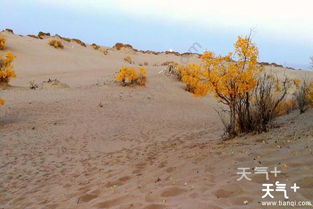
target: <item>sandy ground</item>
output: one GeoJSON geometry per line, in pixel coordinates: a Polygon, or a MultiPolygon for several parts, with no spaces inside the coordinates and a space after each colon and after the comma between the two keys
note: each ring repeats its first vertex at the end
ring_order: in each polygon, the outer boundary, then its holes
{"type": "MultiPolygon", "coordinates": [[[[290,200],[304,201],[313,200],[313,111],[309,110],[306,114],[300,115],[296,112],[278,119],[270,132],[255,136],[248,135],[224,143],[220,137],[224,131],[215,109],[219,106],[213,97],[197,98],[184,91],[182,84],[161,72],[167,68],[160,65],[167,61],[183,62],[180,56],[162,54],[154,55],[109,49],[109,55],[104,55],[89,46],[83,47],[75,43],[65,43],[65,49],[55,49],[48,45],[48,41],[4,33],[8,38],[7,49],[16,54],[15,69],[18,77],[11,82],[13,88],[2,90],[0,96],[6,100],[6,105],[0,108],[0,209],[71,209],[102,208],[125,209],[212,209],[227,208],[232,209],[247,208],[251,209],[270,208],[280,208],[260,206],[262,201],[271,199],[262,199],[262,184],[280,182],[290,186],[297,183],[301,188],[295,193],[288,189],[290,200]],[[148,82],[146,87],[126,88],[113,83],[115,74],[121,66],[126,64],[123,58],[130,55],[136,64],[147,62],[148,82]],[[272,170],[276,165],[281,172],[276,179],[272,174],[267,182],[264,175],[251,174],[252,181],[236,181],[239,177],[236,173],[240,167],[268,167],[272,170]],[[33,81],[38,84],[49,79],[59,79],[64,85],[46,85],[36,90],[29,89],[29,82],[33,81]]],[[[294,78],[311,77],[313,73],[272,68],[281,74],[285,72],[288,76],[294,78]]],[[[275,200],[284,200],[280,192],[275,192],[275,200]]],[[[193,56],[183,61],[200,62],[193,56]]],[[[298,208],[313,208],[308,206],[298,208]]]]}

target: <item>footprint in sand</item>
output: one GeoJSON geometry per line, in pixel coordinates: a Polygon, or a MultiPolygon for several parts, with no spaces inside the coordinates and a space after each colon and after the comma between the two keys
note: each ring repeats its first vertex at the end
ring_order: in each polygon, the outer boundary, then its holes
{"type": "Polygon", "coordinates": [[[107,183],[106,186],[107,187],[117,186],[121,186],[125,184],[127,181],[131,179],[131,177],[129,176],[126,176],[122,177],[114,181],[110,182],[107,183]]]}
{"type": "Polygon", "coordinates": [[[109,200],[104,201],[96,204],[95,207],[100,208],[98,209],[111,208],[118,205],[122,204],[125,199],[125,196],[123,196],[121,197],[109,200]]]}
{"type": "Polygon", "coordinates": [[[101,193],[100,190],[95,190],[93,191],[87,193],[89,194],[85,194],[79,197],[79,202],[88,202],[98,197],[100,194],[101,193]]]}
{"type": "Polygon", "coordinates": [[[88,202],[98,197],[97,195],[89,194],[85,194],[87,195],[83,195],[79,197],[79,201],[82,202],[88,202]]]}
{"type": "Polygon", "coordinates": [[[172,188],[168,188],[164,190],[161,194],[162,197],[172,197],[180,195],[186,192],[186,190],[178,187],[170,187],[172,188]]]}
{"type": "Polygon", "coordinates": [[[149,205],[143,208],[144,209],[165,209],[166,207],[166,206],[158,204],[153,204],[149,205]]]}
{"type": "Polygon", "coordinates": [[[239,185],[233,184],[231,185],[226,185],[212,193],[218,198],[226,198],[233,197],[239,195],[243,193],[243,191],[239,185]]]}

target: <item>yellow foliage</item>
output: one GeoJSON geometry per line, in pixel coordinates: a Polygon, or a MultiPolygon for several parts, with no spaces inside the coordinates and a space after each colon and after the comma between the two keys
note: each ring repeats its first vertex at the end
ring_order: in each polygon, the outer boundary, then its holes
{"type": "Polygon", "coordinates": [[[238,39],[234,45],[234,52],[231,52],[224,56],[217,56],[212,52],[206,51],[201,57],[202,65],[190,64],[186,66],[180,66],[178,71],[181,77],[181,79],[186,85],[186,89],[197,96],[204,96],[211,93],[222,103],[228,106],[229,110],[229,124],[225,123],[225,129],[229,136],[234,136],[239,133],[244,131],[251,130],[250,124],[251,118],[250,111],[251,95],[258,83],[258,78],[263,69],[262,65],[257,62],[258,56],[258,49],[251,41],[250,37],[238,37],[238,39]]]}
{"type": "Polygon", "coordinates": [[[5,101],[4,100],[0,98],[0,105],[4,105],[5,103],[5,101]]]}
{"type": "Polygon", "coordinates": [[[208,91],[208,86],[206,81],[205,80],[205,70],[204,72],[200,65],[194,64],[190,64],[186,66],[178,66],[178,72],[182,81],[186,84],[186,90],[192,93],[196,96],[203,96],[207,95],[208,91]]]}
{"type": "Polygon", "coordinates": [[[138,68],[138,69],[132,66],[123,66],[120,70],[117,76],[116,75],[116,80],[126,86],[127,85],[137,85],[144,86],[146,82],[147,74],[147,72],[145,68],[143,67],[138,68]]]}
{"type": "Polygon", "coordinates": [[[16,73],[15,75],[13,64],[12,64],[16,56],[10,52],[6,52],[4,55],[0,55],[0,83],[8,83],[10,78],[14,78],[16,77],[16,73]]]}
{"type": "Polygon", "coordinates": [[[0,50],[3,50],[5,47],[7,38],[3,36],[0,36],[0,50]]]}
{"type": "Polygon", "coordinates": [[[276,114],[277,115],[279,116],[284,115],[289,113],[296,108],[296,101],[292,99],[290,99],[280,102],[275,110],[276,114]]]}
{"type": "Polygon", "coordinates": [[[251,43],[250,38],[245,38],[239,37],[235,45],[235,52],[224,56],[217,56],[212,52],[206,51],[201,57],[203,64],[202,66],[193,64],[183,67],[179,67],[183,82],[185,82],[187,86],[187,90],[198,96],[205,96],[208,92],[212,92],[215,96],[225,104],[229,104],[238,99],[245,97],[256,85],[256,79],[258,74],[263,71],[263,67],[257,63],[258,51],[255,45],[251,43]],[[233,57],[238,59],[237,61],[233,61],[233,57]]]}
{"type": "Polygon", "coordinates": [[[49,40],[49,45],[54,47],[55,48],[59,48],[63,49],[64,47],[63,43],[59,40],[53,39],[54,40],[49,40]]]}

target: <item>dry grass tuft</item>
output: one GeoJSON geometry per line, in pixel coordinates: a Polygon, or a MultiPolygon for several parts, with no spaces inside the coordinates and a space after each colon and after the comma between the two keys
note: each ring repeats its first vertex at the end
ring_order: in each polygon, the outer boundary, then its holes
{"type": "Polygon", "coordinates": [[[113,47],[114,49],[119,50],[124,49],[122,48],[134,49],[130,44],[116,43],[113,47]]]}
{"type": "Polygon", "coordinates": [[[39,37],[35,35],[27,35],[27,36],[32,38],[39,39],[39,37]]]}
{"type": "Polygon", "coordinates": [[[80,45],[84,47],[86,47],[86,44],[80,40],[78,39],[71,39],[71,40],[80,45]]]}
{"type": "Polygon", "coordinates": [[[165,66],[171,66],[169,65],[174,66],[178,66],[178,63],[177,63],[173,61],[167,61],[165,62],[164,62],[160,65],[165,66]]]}
{"type": "Polygon", "coordinates": [[[50,37],[50,33],[39,32],[37,36],[41,39],[45,38],[46,37],[50,37]]]}
{"type": "Polygon", "coordinates": [[[59,40],[53,39],[54,40],[49,40],[49,45],[55,47],[53,48],[59,49],[57,48],[63,49],[64,47],[63,43],[59,40]]]}

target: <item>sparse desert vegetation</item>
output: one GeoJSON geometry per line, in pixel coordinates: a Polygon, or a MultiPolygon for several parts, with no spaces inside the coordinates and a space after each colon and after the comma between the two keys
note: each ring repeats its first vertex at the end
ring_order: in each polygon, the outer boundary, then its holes
{"type": "Polygon", "coordinates": [[[132,66],[123,66],[118,73],[118,74],[116,77],[116,81],[120,82],[123,86],[129,86],[134,85],[145,86],[147,78],[147,72],[145,68],[143,67],[138,68],[138,69],[132,66]]]}
{"type": "Polygon", "coordinates": [[[62,42],[62,41],[55,39],[51,39],[53,40],[49,40],[49,42],[48,42],[50,46],[52,46],[57,49],[63,49],[64,47],[63,43],[62,42]]]}
{"type": "Polygon", "coordinates": [[[186,85],[186,90],[192,93],[196,96],[204,96],[208,94],[213,94],[227,109],[223,108],[223,111],[228,113],[227,117],[223,117],[223,122],[225,126],[225,132],[228,137],[233,137],[239,134],[253,131],[260,132],[267,131],[269,123],[277,116],[289,112],[295,108],[295,100],[286,100],[287,92],[295,82],[287,78],[281,79],[272,74],[263,73],[264,69],[262,65],[258,64],[258,49],[251,41],[250,37],[239,37],[235,44],[235,51],[225,56],[215,56],[213,52],[205,52],[201,58],[204,65],[190,64],[186,66],[179,66],[177,71],[181,79],[186,85]]]}
{"type": "Polygon", "coordinates": [[[15,72],[14,71],[13,62],[16,56],[13,53],[9,52],[4,53],[6,54],[0,55],[0,84],[8,84],[11,78],[15,78],[16,76],[15,72]]]}
{"type": "Polygon", "coordinates": [[[8,39],[5,37],[0,35],[0,50],[3,50],[4,49],[6,45],[6,41],[8,39]]]}
{"type": "MultiPolygon", "coordinates": [[[[280,170],[289,166],[288,175],[280,175],[290,182],[298,182],[305,188],[298,193],[312,199],[311,181],[307,179],[312,166],[313,109],[309,108],[313,98],[313,73],[271,65],[259,65],[257,48],[248,37],[240,37],[231,55],[219,56],[209,51],[200,57],[192,55],[185,63],[179,54],[132,51],[128,48],[120,50],[99,46],[96,52],[92,47],[81,47],[68,38],[64,39],[60,36],[41,35],[42,39],[4,33],[12,50],[18,57],[14,63],[14,70],[18,75],[18,79],[10,80],[10,88],[3,88],[0,96],[8,103],[0,108],[0,156],[1,160],[0,182],[4,182],[0,199],[0,208],[92,208],[134,208],[138,209],[157,208],[259,208],[260,191],[250,184],[234,181],[234,174],[240,165],[267,166],[273,168],[278,165],[280,170]],[[306,74],[306,89],[300,99],[306,101],[304,114],[298,114],[299,103],[297,97],[306,74]],[[61,40],[67,50],[56,50],[47,45],[49,39],[61,40]],[[127,63],[122,59],[128,56],[142,67],[127,63]],[[232,140],[223,140],[224,130],[232,140]],[[111,55],[103,57],[102,50],[109,51],[111,55]],[[286,157],[286,153],[293,153],[293,158],[286,157]],[[303,164],[306,170],[300,169],[303,164]]],[[[12,66],[13,56],[9,59],[3,54],[3,59],[12,66]]],[[[251,175],[253,185],[261,179],[251,175]]],[[[0,106],[5,102],[0,99],[0,106]]]]}
{"type": "Polygon", "coordinates": [[[112,47],[116,49],[116,50],[120,50],[124,48],[133,49],[133,47],[129,44],[117,43],[112,47]]]}

